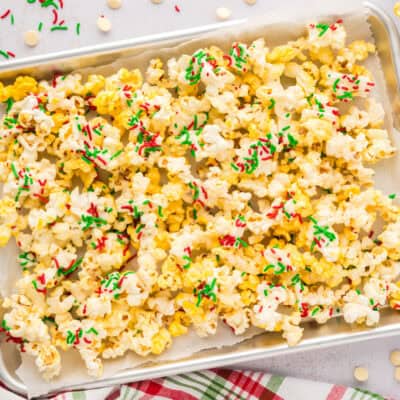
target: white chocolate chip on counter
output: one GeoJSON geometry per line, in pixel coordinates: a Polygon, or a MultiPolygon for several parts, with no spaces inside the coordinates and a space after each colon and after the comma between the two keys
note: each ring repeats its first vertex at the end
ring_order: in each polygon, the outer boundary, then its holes
{"type": "Polygon", "coordinates": [[[395,366],[400,366],[400,350],[396,349],[397,350],[393,350],[390,355],[390,359],[391,363],[395,366]]]}
{"type": "Polygon", "coordinates": [[[216,9],[216,15],[219,20],[225,20],[229,19],[232,13],[233,12],[229,9],[225,7],[220,7],[216,9]]]}
{"type": "Polygon", "coordinates": [[[162,3],[162,1],[164,0],[150,0],[153,2],[151,3],[158,4],[162,3]]]}
{"type": "Polygon", "coordinates": [[[244,0],[247,4],[252,5],[253,5],[258,1],[256,0],[244,0]]]}
{"type": "Polygon", "coordinates": [[[122,5],[122,0],[107,0],[107,4],[109,8],[114,9],[119,9],[122,5]]]}
{"type": "Polygon", "coordinates": [[[38,44],[39,40],[39,32],[36,30],[30,30],[24,33],[24,41],[27,46],[34,47],[38,44]]]}
{"type": "Polygon", "coordinates": [[[360,366],[355,368],[353,373],[356,380],[360,382],[364,382],[368,380],[369,375],[368,371],[369,370],[365,367],[360,366]]]}
{"type": "Polygon", "coordinates": [[[111,29],[112,25],[109,19],[104,16],[100,16],[97,20],[97,25],[100,31],[101,30],[103,32],[109,32],[111,29]]]}

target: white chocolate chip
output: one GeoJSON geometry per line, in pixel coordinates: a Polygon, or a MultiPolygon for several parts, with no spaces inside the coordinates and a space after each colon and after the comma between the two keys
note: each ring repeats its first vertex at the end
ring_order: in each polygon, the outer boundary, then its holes
{"type": "Polygon", "coordinates": [[[160,4],[163,0],[151,0],[152,2],[152,3],[156,4],[160,4]]]}
{"type": "Polygon", "coordinates": [[[25,44],[31,47],[35,47],[38,44],[39,40],[39,32],[35,30],[30,30],[24,33],[24,40],[25,44]]]}
{"type": "Polygon", "coordinates": [[[100,31],[101,30],[103,32],[109,32],[111,29],[112,25],[109,19],[103,16],[100,16],[97,20],[97,25],[100,31]]]}
{"type": "Polygon", "coordinates": [[[369,376],[368,369],[364,367],[360,366],[354,369],[354,377],[357,381],[362,382],[363,382],[367,381],[369,376]]]}
{"type": "Polygon", "coordinates": [[[400,367],[396,367],[395,370],[394,374],[395,380],[400,382],[400,367]]]}
{"type": "Polygon", "coordinates": [[[244,0],[247,4],[252,5],[253,5],[258,1],[256,0],[244,0]]]}
{"type": "Polygon", "coordinates": [[[122,0],[107,0],[107,4],[109,8],[114,9],[119,9],[122,5],[122,0]]]}
{"type": "Polygon", "coordinates": [[[392,351],[390,355],[390,359],[391,363],[395,366],[400,366],[400,350],[395,349],[397,350],[392,351]]]}
{"type": "Polygon", "coordinates": [[[216,15],[219,20],[225,20],[229,19],[232,13],[233,12],[229,9],[225,7],[220,7],[216,9],[216,15]]]}

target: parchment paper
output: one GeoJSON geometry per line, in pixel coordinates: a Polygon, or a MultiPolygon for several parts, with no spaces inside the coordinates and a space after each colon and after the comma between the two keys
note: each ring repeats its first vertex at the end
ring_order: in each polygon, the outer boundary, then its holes
{"type": "MultiPolygon", "coordinates": [[[[307,0],[306,5],[303,9],[289,9],[282,10],[275,8],[271,13],[234,28],[217,31],[178,45],[176,40],[150,46],[146,44],[146,49],[140,49],[136,56],[118,60],[110,65],[78,71],[84,76],[93,72],[110,75],[122,67],[131,68],[139,67],[144,72],[150,58],[159,57],[165,61],[169,58],[185,53],[190,55],[195,49],[213,44],[226,49],[236,40],[247,42],[263,36],[268,46],[283,44],[304,34],[305,23],[319,21],[331,22],[343,16],[348,36],[348,42],[357,39],[373,40],[362,4],[361,0],[337,0],[333,2],[312,0],[307,0]]],[[[184,336],[175,339],[170,349],[162,355],[143,358],[130,353],[123,357],[112,361],[105,360],[103,378],[109,377],[122,370],[136,367],[141,364],[151,361],[174,360],[181,359],[201,350],[233,345],[260,333],[259,329],[252,329],[240,337],[234,335],[224,324],[220,324],[217,333],[214,337],[202,339],[192,332],[184,336]]],[[[50,391],[90,381],[83,364],[76,351],[72,350],[62,354],[62,371],[60,377],[49,383],[45,382],[37,371],[33,358],[22,354],[22,362],[16,373],[26,385],[31,397],[47,393],[50,391]]],[[[0,293],[4,296],[9,295],[16,280],[20,269],[16,261],[17,247],[12,243],[0,252],[0,293]]],[[[376,169],[376,186],[388,194],[400,189],[400,158],[398,156],[380,163],[376,169]]],[[[383,104],[387,114],[385,123],[395,145],[400,146],[399,136],[392,127],[391,108],[387,95],[382,71],[377,57],[370,57],[366,65],[373,72],[377,85],[374,95],[383,104]]]]}

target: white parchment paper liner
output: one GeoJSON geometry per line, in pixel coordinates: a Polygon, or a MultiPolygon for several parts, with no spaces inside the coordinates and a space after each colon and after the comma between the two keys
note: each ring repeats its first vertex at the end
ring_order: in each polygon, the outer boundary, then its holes
{"type": "MultiPolygon", "coordinates": [[[[274,9],[268,14],[240,26],[207,34],[178,45],[173,41],[152,45],[139,50],[136,56],[117,60],[110,65],[78,71],[85,76],[90,73],[99,73],[105,75],[110,75],[122,67],[131,68],[141,68],[144,73],[150,59],[156,57],[166,60],[184,53],[189,54],[198,48],[214,44],[226,49],[236,40],[248,42],[260,37],[264,37],[268,46],[283,44],[304,34],[306,22],[322,21],[331,22],[340,17],[344,17],[349,42],[356,39],[373,40],[366,18],[365,11],[360,0],[345,0],[327,1],[307,0],[302,8],[293,7],[285,10],[274,9]]],[[[115,360],[104,360],[104,378],[110,377],[119,371],[137,366],[153,360],[161,361],[181,359],[201,350],[231,346],[260,333],[259,329],[251,329],[244,335],[236,337],[226,325],[220,324],[216,335],[208,338],[200,338],[193,332],[175,339],[171,348],[162,355],[143,358],[131,353],[115,360]]],[[[76,351],[72,350],[67,352],[62,352],[62,371],[60,376],[49,383],[43,380],[37,370],[32,357],[22,354],[22,362],[16,372],[27,387],[29,396],[35,396],[93,380],[87,374],[84,365],[76,351]]],[[[0,252],[0,291],[3,296],[9,295],[19,274],[20,268],[16,262],[17,251],[15,243],[11,243],[0,252]]],[[[376,169],[376,186],[389,194],[400,189],[400,160],[397,156],[379,164],[376,169]]],[[[392,134],[392,138],[397,147],[400,143],[393,133],[391,118],[391,105],[387,97],[383,74],[377,57],[370,57],[366,65],[374,75],[377,86],[374,95],[383,104],[387,113],[386,126],[392,134]]]]}

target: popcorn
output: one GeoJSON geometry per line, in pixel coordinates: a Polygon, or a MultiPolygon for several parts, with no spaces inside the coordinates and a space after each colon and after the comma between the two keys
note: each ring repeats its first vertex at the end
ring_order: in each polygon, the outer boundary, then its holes
{"type": "Polygon", "coordinates": [[[10,86],[0,85],[0,96],[7,104],[7,112],[0,120],[0,179],[4,186],[0,203],[0,246],[5,246],[13,236],[20,250],[18,261],[24,272],[15,285],[15,293],[3,301],[5,312],[1,330],[24,351],[35,358],[36,365],[46,380],[58,376],[61,370],[60,350],[76,349],[85,364],[90,376],[101,377],[104,359],[121,357],[131,351],[143,357],[164,352],[176,338],[191,331],[202,337],[213,336],[223,322],[238,336],[255,326],[270,332],[280,332],[291,346],[301,340],[303,318],[310,318],[322,324],[342,311],[346,322],[373,325],[379,322],[379,309],[387,304],[400,309],[400,284],[395,282],[400,271],[400,210],[391,197],[373,188],[373,170],[363,165],[389,158],[396,151],[384,126],[384,109],[371,95],[376,88],[372,75],[360,62],[376,50],[372,44],[358,40],[346,46],[346,32],[341,20],[330,24],[316,23],[308,25],[306,37],[269,49],[262,38],[250,43],[235,42],[226,53],[213,45],[167,61],[165,70],[161,59],[151,60],[143,79],[141,71],[122,68],[111,76],[90,75],[84,83],[79,73],[56,77],[50,82],[37,82],[31,77],[20,77],[10,86]]]}

